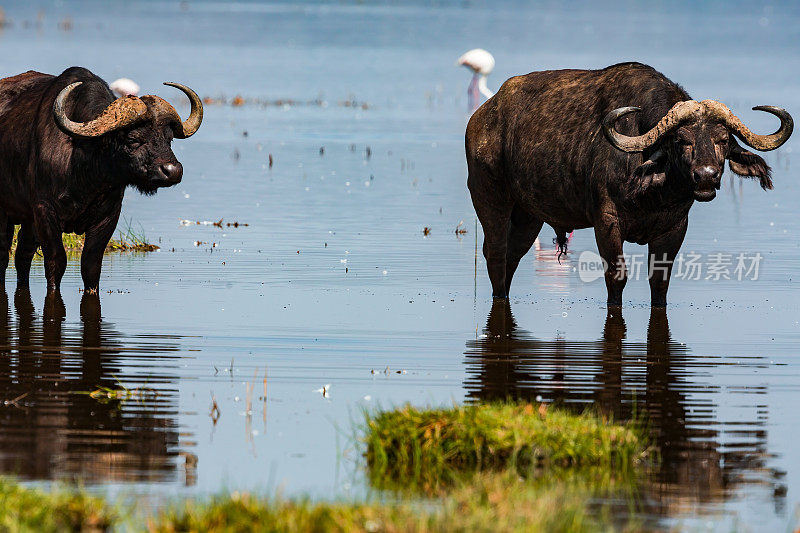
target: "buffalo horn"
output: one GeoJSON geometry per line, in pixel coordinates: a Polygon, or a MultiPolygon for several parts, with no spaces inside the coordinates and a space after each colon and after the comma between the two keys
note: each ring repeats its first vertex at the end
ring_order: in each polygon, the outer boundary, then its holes
{"type": "Polygon", "coordinates": [[[64,88],[57,96],[53,106],[53,111],[55,120],[60,129],[71,136],[89,138],[97,137],[107,133],[133,125],[146,119],[148,112],[146,104],[137,97],[129,96],[117,99],[107,106],[97,118],[86,122],[74,122],[66,116],[66,104],[70,95],[83,82],[75,82],[64,88]]]}

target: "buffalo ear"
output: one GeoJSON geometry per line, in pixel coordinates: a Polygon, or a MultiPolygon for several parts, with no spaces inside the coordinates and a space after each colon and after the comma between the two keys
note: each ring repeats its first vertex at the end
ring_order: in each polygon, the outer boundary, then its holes
{"type": "Polygon", "coordinates": [[[652,188],[663,185],[666,179],[666,174],[667,160],[666,156],[661,150],[657,150],[646,160],[640,165],[634,169],[632,174],[629,191],[629,195],[633,198],[645,193],[652,188]]]}
{"type": "Polygon", "coordinates": [[[728,157],[730,170],[739,176],[748,177],[754,177],[759,179],[761,187],[765,190],[769,189],[773,189],[773,183],[771,177],[771,169],[763,158],[742,148],[735,140],[731,139],[732,145],[730,149],[728,157]]]}

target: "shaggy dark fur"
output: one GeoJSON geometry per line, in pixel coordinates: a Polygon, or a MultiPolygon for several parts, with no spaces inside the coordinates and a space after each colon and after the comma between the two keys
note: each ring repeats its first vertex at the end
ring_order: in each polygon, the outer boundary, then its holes
{"type": "Polygon", "coordinates": [[[154,194],[159,187],[170,186],[181,181],[182,169],[170,147],[176,123],[160,116],[131,128],[109,133],[98,138],[86,139],[70,137],[59,129],[53,117],[53,104],[59,92],[74,81],[84,82],[73,93],[66,110],[72,120],[83,122],[96,117],[115,99],[106,82],[84,68],[73,67],[56,76],[31,71],[0,81],[0,279],[4,282],[9,250],[15,225],[21,225],[15,257],[18,285],[28,286],[31,259],[40,244],[44,257],[48,291],[58,291],[67,261],[62,242],[62,232],[86,233],[81,262],[81,272],[86,290],[97,290],[104,250],[117,225],[125,188],[130,184],[145,194],[154,194]]]}
{"type": "MultiPolygon", "coordinates": [[[[684,89],[647,65],[626,62],[600,70],[567,70],[535,72],[507,80],[495,96],[478,109],[469,121],[466,133],[466,153],[469,173],[468,186],[485,235],[483,249],[495,298],[507,298],[514,271],[546,222],[561,236],[575,229],[594,227],[599,252],[608,265],[605,275],[609,305],[621,305],[626,276],[621,258],[623,241],[648,244],[650,257],[667,258],[670,267],[683,241],[688,223],[688,212],[695,200],[710,201],[719,187],[725,159],[730,159],[730,169],[740,175],[758,177],[765,190],[772,187],[769,167],[762,158],[743,149],[723,125],[703,118],[682,126],[642,153],[625,153],[612,146],[602,131],[602,119],[612,110],[630,105],[643,110],[619,119],[616,130],[625,135],[639,135],[651,129],[675,103],[691,99],[684,89]]],[[[665,306],[670,271],[661,269],[650,276],[652,306],[665,306]]]]}

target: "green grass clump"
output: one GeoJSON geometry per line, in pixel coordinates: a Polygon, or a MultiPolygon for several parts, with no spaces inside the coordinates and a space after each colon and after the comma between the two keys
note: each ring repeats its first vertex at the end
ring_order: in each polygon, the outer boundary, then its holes
{"type": "MultiPolygon", "coordinates": [[[[124,230],[119,230],[116,238],[112,238],[103,253],[122,252],[151,252],[159,249],[159,246],[149,243],[146,238],[143,231],[136,231],[128,224],[124,230]]],[[[68,254],[73,254],[80,253],[83,249],[85,241],[85,234],[65,233],[62,236],[62,240],[65,250],[68,254]]],[[[16,228],[9,252],[11,255],[16,248],[18,228],[16,228]]]]}
{"type": "Polygon", "coordinates": [[[204,532],[260,531],[267,532],[402,532],[509,531],[577,532],[613,530],[612,523],[606,518],[589,511],[589,496],[580,489],[560,484],[543,490],[507,472],[500,474],[477,474],[470,484],[459,487],[442,499],[424,502],[417,499],[357,502],[312,502],[306,499],[294,500],[261,497],[237,492],[207,500],[183,500],[155,514],[128,506],[114,512],[102,499],[63,489],[48,492],[23,486],[8,480],[0,480],[0,531],[99,531],[204,532]]]}
{"type": "Polygon", "coordinates": [[[165,533],[189,531],[194,532],[248,531],[279,532],[445,532],[468,531],[501,532],[530,531],[557,532],[608,531],[614,529],[612,523],[589,513],[589,498],[585,493],[574,491],[563,485],[542,489],[520,480],[518,476],[505,474],[478,474],[469,485],[463,485],[444,498],[434,503],[409,500],[373,503],[316,503],[275,499],[260,499],[247,494],[236,493],[207,502],[186,502],[152,519],[149,525],[151,531],[165,533]]]}
{"type": "Polygon", "coordinates": [[[390,480],[398,484],[429,485],[457,478],[464,472],[510,469],[523,473],[532,469],[551,468],[606,468],[618,472],[628,470],[647,454],[647,441],[642,431],[631,425],[614,424],[588,413],[579,415],[541,405],[506,403],[473,404],[441,409],[419,409],[408,405],[399,409],[366,415],[366,457],[371,481],[390,480]]]}
{"type": "Polygon", "coordinates": [[[46,491],[24,487],[8,479],[0,478],[0,531],[105,531],[116,519],[115,513],[102,499],[90,496],[82,492],[58,489],[46,491]]]}

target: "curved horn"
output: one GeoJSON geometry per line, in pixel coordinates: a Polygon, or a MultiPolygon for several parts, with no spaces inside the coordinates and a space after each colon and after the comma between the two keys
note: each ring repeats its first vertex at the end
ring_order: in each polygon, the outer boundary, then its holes
{"type": "Polygon", "coordinates": [[[619,118],[628,114],[641,111],[641,108],[632,106],[615,109],[607,114],[603,121],[603,129],[606,136],[611,143],[620,150],[627,151],[640,151],[644,149],[643,147],[636,150],[637,143],[633,142],[637,137],[630,137],[617,133],[614,126],[619,118]],[[629,149],[630,146],[635,149],[629,149]]]}
{"type": "Polygon", "coordinates": [[[187,138],[194,134],[199,128],[202,122],[203,116],[203,106],[202,101],[196,93],[191,89],[184,85],[172,82],[165,82],[164,85],[174,87],[180,90],[189,98],[191,105],[190,115],[186,120],[181,122],[182,130],[176,137],[182,139],[187,138]]]}
{"type": "Polygon", "coordinates": [[[82,82],[75,82],[66,87],[57,95],[53,107],[54,118],[59,128],[65,133],[71,136],[87,138],[94,138],[115,130],[127,127],[141,121],[146,117],[148,112],[146,104],[138,98],[130,96],[117,99],[107,106],[97,118],[86,122],[74,122],[67,117],[65,109],[67,101],[70,95],[82,82]]]}
{"type": "Polygon", "coordinates": [[[618,119],[627,114],[642,110],[637,107],[625,107],[616,109],[608,113],[603,121],[603,129],[610,142],[619,149],[626,152],[640,152],[656,143],[663,135],[671,131],[693,115],[702,112],[703,105],[693,100],[677,102],[658,123],[652,129],[640,136],[626,136],[615,131],[614,125],[618,119]]]}
{"type": "Polygon", "coordinates": [[[706,100],[702,102],[711,113],[725,122],[726,126],[732,130],[745,144],[759,151],[769,151],[778,148],[788,140],[793,130],[793,120],[790,114],[784,109],[773,106],[756,106],[751,109],[767,112],[778,117],[782,123],[775,133],[768,135],[757,135],[752,132],[724,104],[711,100],[706,100]]]}

